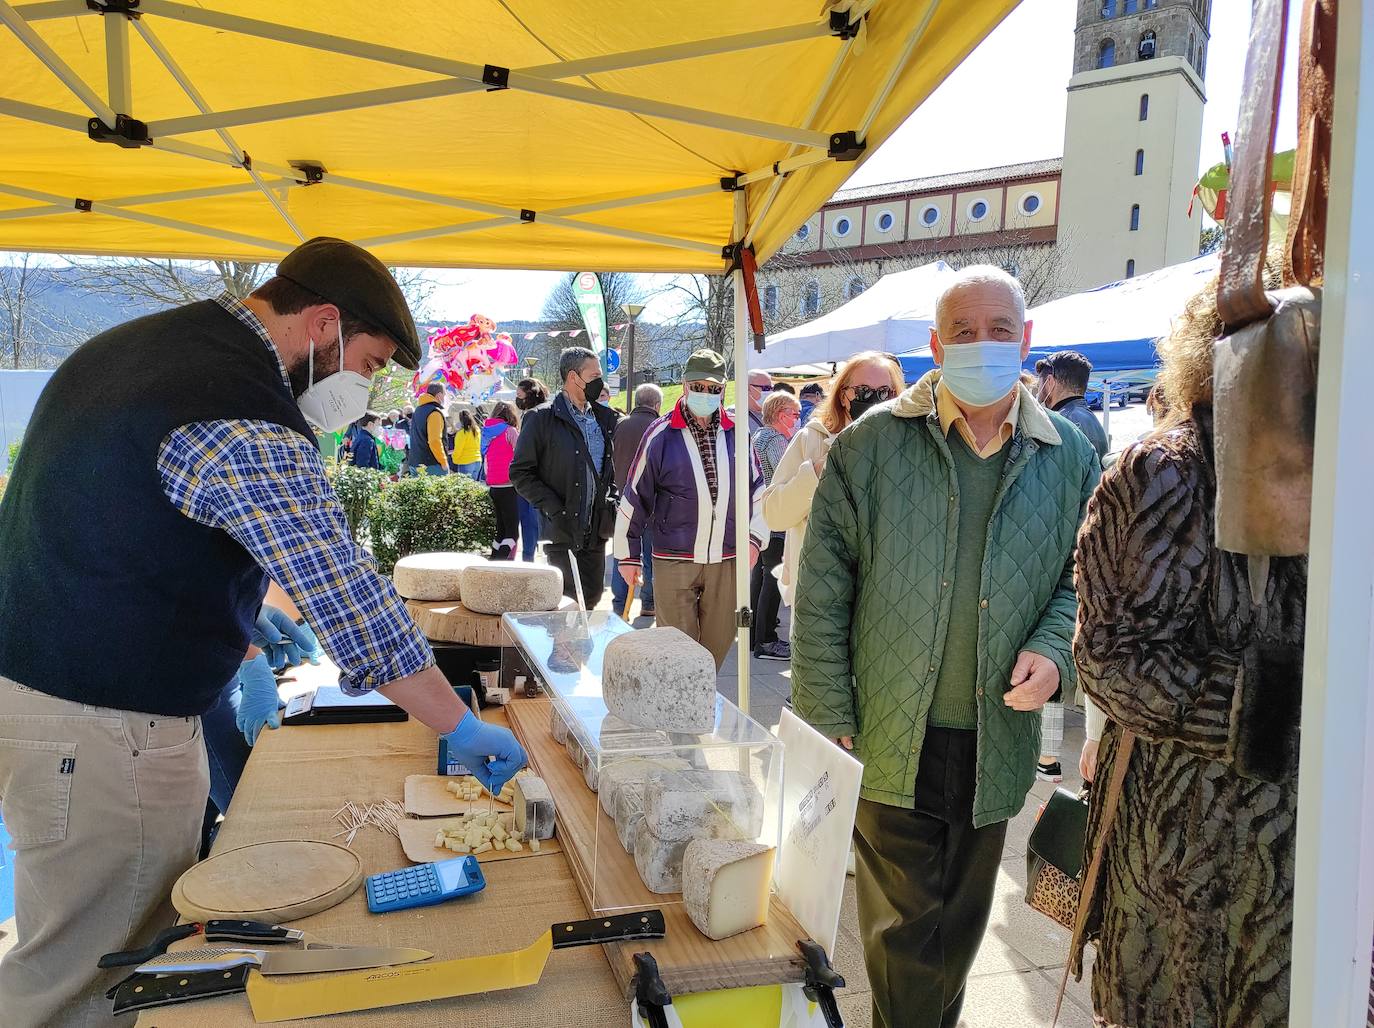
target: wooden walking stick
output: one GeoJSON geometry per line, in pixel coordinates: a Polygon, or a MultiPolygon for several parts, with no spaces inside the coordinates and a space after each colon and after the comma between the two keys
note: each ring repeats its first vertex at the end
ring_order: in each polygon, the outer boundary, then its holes
{"type": "Polygon", "coordinates": [[[622,617],[626,622],[630,622],[630,611],[635,598],[636,586],[636,582],[629,582],[628,587],[626,601],[622,613],[622,617]]]}

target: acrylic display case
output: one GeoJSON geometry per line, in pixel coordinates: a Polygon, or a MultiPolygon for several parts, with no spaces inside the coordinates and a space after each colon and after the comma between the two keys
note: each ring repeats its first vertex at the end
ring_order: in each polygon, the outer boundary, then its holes
{"type": "Polygon", "coordinates": [[[578,851],[571,863],[595,912],[681,902],[681,855],[692,838],[745,839],[779,847],[784,748],[778,738],[717,692],[713,730],[700,734],[686,734],[630,724],[608,713],[602,694],[602,666],[607,643],[633,629],[613,613],[559,612],[504,615],[505,629],[543,685],[550,700],[548,725],[537,727],[562,746],[542,745],[540,772],[554,783],[555,802],[569,815],[562,820],[565,847],[578,851]]]}

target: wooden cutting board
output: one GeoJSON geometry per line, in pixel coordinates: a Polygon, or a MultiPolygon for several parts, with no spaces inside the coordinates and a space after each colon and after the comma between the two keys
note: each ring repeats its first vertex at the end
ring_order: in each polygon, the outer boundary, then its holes
{"type": "Polygon", "coordinates": [[[490,809],[506,813],[512,809],[509,804],[494,798],[489,798],[485,792],[477,801],[463,800],[447,790],[447,783],[457,780],[459,776],[411,775],[404,780],[404,807],[407,813],[423,818],[434,817],[445,817],[466,814],[474,810],[481,812],[490,809]]]}
{"type": "MultiPolygon", "coordinates": [[[[428,640],[439,642],[446,642],[488,647],[506,647],[512,644],[504,630],[501,615],[486,614],[470,610],[459,601],[429,601],[406,601],[407,609],[428,640]]],[[[558,610],[576,609],[576,602],[565,597],[558,610]]]]}
{"type": "Polygon", "coordinates": [[[512,728],[525,747],[532,767],[549,785],[555,798],[557,831],[581,892],[590,910],[605,906],[656,907],[663,911],[667,927],[665,939],[651,943],[617,943],[603,947],[617,981],[629,997],[634,968],[632,954],[650,949],[657,961],[664,984],[672,995],[772,984],[804,981],[805,969],[796,944],[808,936],[776,894],[771,897],[767,925],[718,942],[708,939],[693,925],[678,894],[658,895],[643,887],[632,857],[619,846],[613,821],[601,810],[597,795],[588,790],[583,775],[550,733],[550,701],[546,698],[517,698],[504,708],[512,728]],[[599,854],[596,846],[598,829],[601,843],[599,854]]]}
{"type": "Polygon", "coordinates": [[[342,902],[356,890],[364,877],[360,857],[344,846],[317,840],[284,840],[258,843],[216,854],[187,870],[174,884],[171,899],[178,912],[190,920],[241,919],[280,922],[309,916],[342,902]]]}
{"type": "MultiPolygon", "coordinates": [[[[427,818],[423,819],[407,818],[398,823],[397,827],[401,843],[406,857],[416,864],[450,859],[458,855],[447,849],[434,846],[435,836],[439,829],[457,825],[458,818],[427,818]]],[[[484,864],[491,862],[563,852],[558,839],[540,840],[540,849],[537,853],[530,850],[527,842],[519,853],[497,848],[477,855],[478,862],[484,864]]]]}

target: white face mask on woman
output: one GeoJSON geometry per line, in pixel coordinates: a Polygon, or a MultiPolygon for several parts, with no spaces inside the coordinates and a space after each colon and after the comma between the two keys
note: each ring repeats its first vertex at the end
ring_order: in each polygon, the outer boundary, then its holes
{"type": "Polygon", "coordinates": [[[371,381],[358,373],[343,368],[344,344],[340,321],[338,325],[339,353],[339,370],[316,382],[313,378],[313,360],[315,344],[312,338],[309,355],[309,386],[296,400],[303,414],[312,424],[326,432],[337,432],[366,413],[370,395],[371,381]]]}

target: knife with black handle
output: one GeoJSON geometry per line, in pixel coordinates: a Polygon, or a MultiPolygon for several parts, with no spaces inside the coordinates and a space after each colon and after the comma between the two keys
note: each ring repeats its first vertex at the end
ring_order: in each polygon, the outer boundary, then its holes
{"type": "Polygon", "coordinates": [[[162,975],[135,973],[119,984],[114,991],[113,1013],[117,1015],[147,1008],[170,1005],[200,999],[243,992],[250,972],[255,969],[253,965],[245,964],[236,967],[217,971],[176,975],[162,975]]]}
{"type": "Polygon", "coordinates": [[[263,922],[244,920],[217,919],[199,923],[177,925],[160,932],[149,945],[140,948],[104,954],[98,961],[98,967],[105,969],[142,964],[166,952],[171,943],[203,933],[207,942],[239,942],[261,944],[293,942],[302,940],[305,934],[299,930],[263,922]]]}

